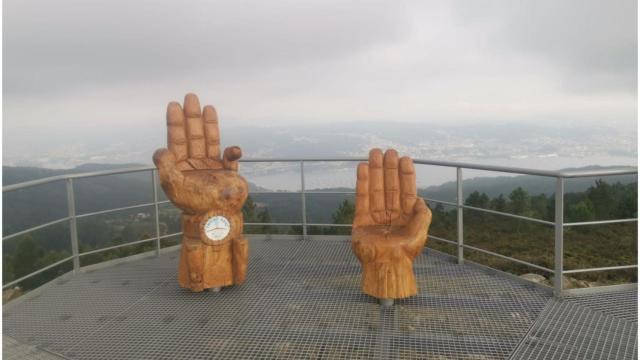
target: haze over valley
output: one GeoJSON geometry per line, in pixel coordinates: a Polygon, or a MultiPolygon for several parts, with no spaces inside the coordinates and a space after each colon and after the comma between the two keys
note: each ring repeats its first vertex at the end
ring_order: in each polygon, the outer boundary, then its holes
{"type": "MultiPolygon", "coordinates": [[[[236,144],[242,146],[244,158],[326,157],[366,157],[369,149],[376,147],[397,149],[401,155],[407,155],[417,159],[439,160],[553,170],[594,165],[608,166],[617,165],[636,165],[637,134],[606,126],[550,125],[508,124],[453,126],[410,123],[350,122],[321,125],[268,126],[238,127],[221,121],[221,127],[223,146],[236,144]]],[[[51,134],[35,135],[34,142],[17,144],[4,149],[4,165],[67,169],[89,163],[108,164],[133,163],[151,165],[151,156],[157,148],[166,146],[164,122],[159,118],[157,128],[113,129],[109,132],[102,132],[65,142],[51,134]]],[[[280,190],[295,190],[299,188],[299,164],[283,163],[242,163],[241,170],[245,176],[261,187],[280,190]]],[[[305,165],[307,188],[352,187],[355,182],[355,163],[310,163],[305,165]]],[[[455,178],[453,169],[431,166],[420,166],[418,181],[421,186],[437,185],[455,178]]],[[[506,175],[486,172],[465,171],[465,177],[506,175]]]]}

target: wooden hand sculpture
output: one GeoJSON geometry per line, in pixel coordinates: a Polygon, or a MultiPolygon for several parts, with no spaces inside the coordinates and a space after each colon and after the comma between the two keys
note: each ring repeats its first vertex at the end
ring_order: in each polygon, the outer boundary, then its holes
{"type": "Polygon", "coordinates": [[[152,157],[159,172],[160,183],[171,202],[183,211],[182,218],[183,239],[178,275],[178,281],[181,286],[195,291],[242,283],[245,279],[248,256],[248,241],[242,237],[243,221],[241,209],[248,195],[248,187],[246,181],[237,174],[238,165],[237,161],[241,156],[241,149],[236,146],[226,148],[221,159],[219,146],[220,142],[217,113],[213,106],[207,105],[201,110],[198,98],[195,94],[186,94],[184,101],[184,109],[176,102],[168,103],[167,111],[168,149],[158,149],[152,157]]]}
{"type": "Polygon", "coordinates": [[[420,254],[426,242],[428,230],[433,215],[422,198],[417,197],[415,172],[412,160],[408,157],[399,158],[395,150],[390,149],[383,155],[381,149],[374,149],[370,151],[368,163],[360,163],[357,170],[356,205],[352,236],[352,248],[363,268],[362,283],[363,292],[379,299],[393,299],[404,298],[417,294],[416,280],[412,267],[414,258],[420,254]]]}

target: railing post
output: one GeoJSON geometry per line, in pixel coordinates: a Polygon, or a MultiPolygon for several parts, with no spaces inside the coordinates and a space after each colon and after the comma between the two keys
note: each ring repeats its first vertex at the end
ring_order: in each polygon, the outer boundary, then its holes
{"type": "Polygon", "coordinates": [[[462,168],[457,167],[456,179],[457,189],[457,226],[458,258],[458,264],[464,264],[464,251],[463,228],[463,183],[462,185],[463,179],[462,168]]]}
{"type": "Polygon", "coordinates": [[[74,194],[73,179],[71,178],[67,178],[66,183],[67,199],[68,213],[70,229],[71,247],[73,259],[73,265],[74,273],[78,272],[80,267],[79,258],[79,249],[77,227],[77,220],[76,215],[74,194]]]}
{"type": "Polygon", "coordinates": [[[555,228],[554,273],[554,295],[557,297],[561,297],[563,293],[563,244],[564,222],[564,178],[558,176],[556,179],[555,204],[555,228]]]}
{"type": "Polygon", "coordinates": [[[304,161],[300,161],[301,184],[301,204],[302,228],[303,234],[301,239],[306,240],[307,238],[307,222],[306,203],[305,186],[304,165],[304,161]]]}
{"type": "Polygon", "coordinates": [[[157,170],[153,169],[151,172],[152,177],[153,197],[155,212],[155,221],[156,243],[156,256],[160,256],[161,243],[160,238],[159,215],[158,195],[157,174],[157,170]]]}

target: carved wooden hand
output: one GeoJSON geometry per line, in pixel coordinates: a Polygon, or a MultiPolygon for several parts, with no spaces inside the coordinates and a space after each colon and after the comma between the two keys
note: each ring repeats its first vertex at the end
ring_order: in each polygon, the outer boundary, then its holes
{"type": "Polygon", "coordinates": [[[237,172],[241,149],[236,146],[226,148],[222,157],[220,155],[220,141],[217,112],[209,104],[201,110],[198,98],[195,94],[186,94],[184,101],[184,110],[177,101],[169,103],[167,109],[168,149],[159,149],[154,154],[153,159],[158,169],[161,185],[170,200],[183,211],[182,223],[183,235],[182,251],[178,276],[180,285],[195,291],[243,282],[245,278],[248,252],[248,241],[242,237],[243,222],[241,209],[248,195],[247,183],[237,172]],[[224,217],[230,225],[229,233],[221,239],[210,238],[204,228],[208,220],[217,216],[224,217]]]}
{"type": "Polygon", "coordinates": [[[370,151],[368,163],[362,163],[358,165],[356,192],[356,206],[352,237],[352,248],[363,267],[362,288],[365,293],[378,298],[387,299],[403,298],[417,294],[416,282],[412,267],[413,260],[422,250],[426,242],[428,230],[432,217],[431,212],[422,198],[417,197],[415,172],[412,160],[408,157],[399,158],[395,150],[387,150],[384,155],[380,149],[374,149],[370,151]]]}

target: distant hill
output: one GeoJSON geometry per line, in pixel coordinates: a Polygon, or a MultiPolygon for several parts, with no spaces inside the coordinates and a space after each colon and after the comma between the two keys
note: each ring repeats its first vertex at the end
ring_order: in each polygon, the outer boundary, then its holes
{"type": "MultiPolygon", "coordinates": [[[[152,190],[149,172],[105,176],[74,180],[74,188],[76,207],[76,213],[92,212],[107,209],[152,202],[152,190]]],[[[3,194],[3,233],[8,234],[22,229],[58,219],[67,216],[67,198],[65,184],[62,180],[46,184],[9,192],[3,194]]],[[[71,169],[48,169],[29,167],[15,167],[3,166],[3,185],[7,185],[36,179],[60,175],[134,167],[141,166],[138,164],[88,164],[71,169]]]]}
{"type": "MultiPolygon", "coordinates": [[[[69,174],[75,174],[89,172],[104,171],[120,169],[140,167],[149,166],[147,165],[138,163],[108,164],[88,163],[69,169],[53,169],[34,167],[3,166],[2,182],[3,186],[38,179],[55,176],[69,174]]],[[[267,190],[250,182],[249,183],[250,190],[267,190]]]]}
{"type": "MultiPolygon", "coordinates": [[[[518,176],[479,177],[463,180],[463,193],[465,198],[472,192],[477,191],[481,193],[485,193],[490,197],[495,197],[501,194],[506,196],[518,187],[521,187],[529,193],[533,195],[542,194],[550,195],[555,193],[555,178],[544,177],[540,176],[519,175],[518,176]]],[[[457,186],[455,181],[451,181],[440,185],[428,187],[420,190],[421,194],[430,198],[447,201],[454,201],[456,196],[457,186]]],[[[582,192],[594,184],[596,178],[576,178],[565,180],[565,193],[582,192]]],[[[625,175],[621,176],[613,176],[601,177],[607,182],[612,183],[619,182],[623,184],[631,183],[637,181],[637,175],[625,175]]],[[[588,167],[564,169],[564,171],[581,170],[604,170],[614,168],[612,167],[590,166],[588,167]]]]}
{"type": "MultiPolygon", "coordinates": [[[[77,214],[85,213],[152,202],[153,198],[151,178],[149,172],[131,173],[94,177],[74,180],[74,190],[77,214]]],[[[3,233],[7,234],[67,216],[67,201],[65,184],[62,180],[3,194],[3,233]]],[[[31,167],[21,167],[3,166],[3,186],[11,184],[59,175],[119,169],[145,166],[141,164],[129,163],[127,164],[87,164],[70,169],[50,169],[31,167]]],[[[250,191],[265,190],[249,182],[250,191]]],[[[159,200],[167,200],[163,192],[159,190],[159,200]]]]}
{"type": "Polygon", "coordinates": [[[71,174],[119,169],[144,166],[145,165],[135,163],[125,164],[93,164],[89,163],[70,169],[53,169],[33,167],[25,167],[3,166],[2,182],[3,186],[43,178],[67,174],[71,174]]]}

